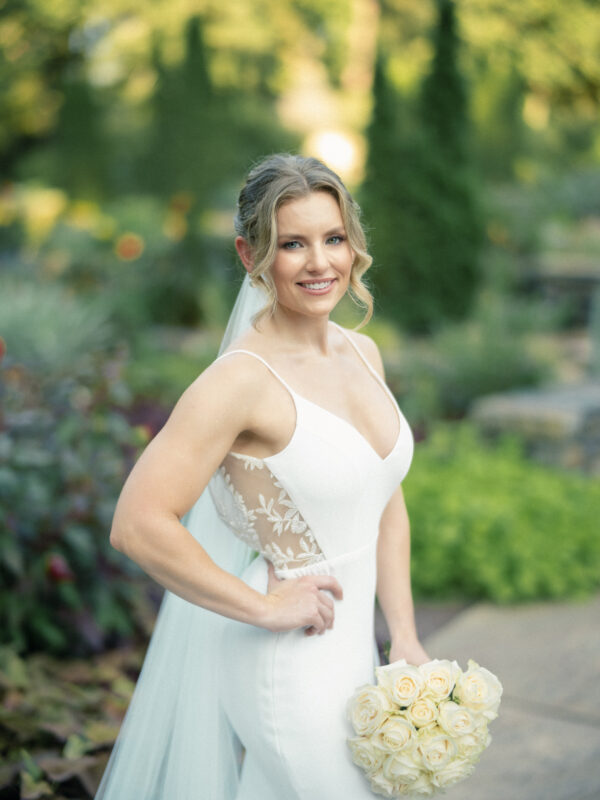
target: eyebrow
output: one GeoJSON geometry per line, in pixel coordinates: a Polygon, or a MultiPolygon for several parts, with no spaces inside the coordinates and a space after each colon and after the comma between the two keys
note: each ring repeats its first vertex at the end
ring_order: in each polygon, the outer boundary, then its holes
{"type": "MultiPolygon", "coordinates": [[[[277,236],[278,240],[282,239],[297,240],[305,240],[306,237],[300,234],[288,233],[281,233],[277,236]]],[[[328,231],[324,234],[325,238],[335,235],[346,235],[345,228],[338,226],[328,231]]]]}

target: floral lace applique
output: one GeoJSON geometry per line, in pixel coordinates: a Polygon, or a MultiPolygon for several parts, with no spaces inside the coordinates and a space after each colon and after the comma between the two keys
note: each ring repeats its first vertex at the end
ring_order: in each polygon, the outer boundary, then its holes
{"type": "Polygon", "coordinates": [[[279,570],[292,568],[323,560],[323,555],[310,528],[286,490],[270,471],[262,459],[235,453],[229,453],[211,480],[209,486],[218,514],[234,533],[253,549],[259,552],[279,570]]]}

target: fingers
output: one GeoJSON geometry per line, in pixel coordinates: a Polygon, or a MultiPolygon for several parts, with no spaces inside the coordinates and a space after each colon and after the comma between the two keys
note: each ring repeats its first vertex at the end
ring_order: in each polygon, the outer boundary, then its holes
{"type": "Polygon", "coordinates": [[[311,577],[317,587],[322,590],[329,590],[337,600],[343,600],[343,590],[336,578],[330,575],[318,575],[311,577]]]}

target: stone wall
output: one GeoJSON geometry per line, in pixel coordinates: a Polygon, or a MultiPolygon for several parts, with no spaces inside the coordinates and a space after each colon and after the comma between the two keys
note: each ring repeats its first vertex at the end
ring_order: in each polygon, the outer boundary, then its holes
{"type": "Polygon", "coordinates": [[[600,381],[579,384],[551,386],[533,390],[516,391],[479,398],[472,406],[470,415],[483,431],[492,435],[503,433],[517,433],[524,439],[529,454],[534,458],[547,464],[565,468],[581,470],[591,474],[600,475],[600,381]]]}

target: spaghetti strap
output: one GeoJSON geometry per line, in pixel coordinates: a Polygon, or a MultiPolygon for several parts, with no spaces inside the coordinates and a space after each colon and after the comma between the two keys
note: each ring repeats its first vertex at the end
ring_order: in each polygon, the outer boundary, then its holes
{"type": "Polygon", "coordinates": [[[381,376],[375,369],[359,347],[344,328],[335,322],[331,321],[340,331],[354,349],[370,371],[370,372],[374,374],[380,383],[386,385],[381,376]]]}
{"type": "Polygon", "coordinates": [[[233,349],[222,354],[214,361],[217,361],[233,354],[240,353],[251,356],[263,363],[263,364],[279,381],[289,392],[295,400],[298,395],[265,359],[252,351],[241,349],[233,349]]]}

